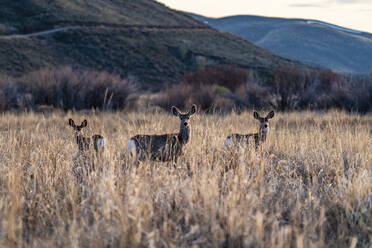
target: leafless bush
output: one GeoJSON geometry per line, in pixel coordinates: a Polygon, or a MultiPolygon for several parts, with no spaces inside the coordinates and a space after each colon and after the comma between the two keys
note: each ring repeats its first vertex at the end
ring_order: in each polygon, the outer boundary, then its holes
{"type": "Polygon", "coordinates": [[[355,77],[340,75],[330,71],[321,71],[319,72],[306,75],[307,81],[307,87],[304,88],[297,104],[297,109],[329,109],[334,108],[365,113],[372,110],[371,102],[372,98],[372,80],[371,76],[361,76],[355,77]]]}
{"type": "Polygon", "coordinates": [[[1,89],[0,92],[0,111],[3,112],[6,110],[6,99],[3,91],[1,89]]]}
{"type": "Polygon", "coordinates": [[[250,74],[245,70],[234,67],[208,67],[201,70],[188,74],[179,80],[180,82],[185,84],[194,86],[209,85],[217,85],[225,87],[232,91],[238,88],[243,84],[249,80],[250,74]]]}
{"type": "Polygon", "coordinates": [[[349,78],[349,85],[351,89],[351,93],[352,95],[353,101],[355,104],[355,108],[358,112],[365,113],[372,110],[372,74],[366,77],[349,78]]]}
{"type": "Polygon", "coordinates": [[[232,109],[241,110],[247,108],[251,109],[274,108],[284,111],[296,109],[330,109],[335,108],[350,111],[367,112],[372,109],[371,103],[372,89],[372,77],[350,77],[338,74],[329,70],[323,70],[308,72],[304,72],[293,70],[280,69],[272,72],[268,78],[264,80],[254,77],[251,73],[233,68],[209,68],[193,73],[189,74],[180,79],[180,83],[164,90],[162,98],[155,104],[168,109],[171,105],[175,105],[185,107],[192,102],[198,104],[202,110],[218,110],[227,111],[232,109]]]}
{"type": "Polygon", "coordinates": [[[268,89],[257,84],[253,82],[249,82],[251,83],[246,83],[246,84],[237,89],[236,94],[245,104],[248,108],[253,109],[263,109],[272,106],[273,97],[270,93],[268,89]]]}
{"type": "Polygon", "coordinates": [[[185,108],[188,102],[190,101],[191,87],[184,84],[179,84],[168,87],[167,87],[163,90],[163,94],[153,102],[153,104],[163,108],[166,109],[170,109],[173,105],[181,108],[185,108]]]}
{"type": "Polygon", "coordinates": [[[273,97],[275,106],[281,110],[306,109],[342,109],[349,111],[354,111],[366,113],[372,109],[371,104],[371,92],[372,78],[364,76],[354,77],[338,74],[329,70],[321,70],[309,72],[303,72],[287,70],[279,70],[274,72],[268,82],[270,92],[273,97]]]}
{"type": "Polygon", "coordinates": [[[233,92],[240,90],[248,80],[250,76],[249,72],[233,67],[225,68],[221,68],[207,68],[186,75],[178,80],[180,83],[169,88],[167,87],[162,91],[163,96],[155,102],[155,104],[168,109],[172,105],[176,105],[181,107],[185,107],[192,103],[194,103],[198,105],[200,109],[209,112],[225,110],[230,107],[228,103],[230,101],[243,103],[233,92]],[[222,100],[224,98],[227,100],[222,100]]]}
{"type": "Polygon", "coordinates": [[[178,106],[181,108],[185,108],[192,103],[197,104],[201,109],[209,111],[213,110],[215,105],[216,94],[214,93],[213,86],[209,85],[187,85],[183,83],[182,84],[178,84],[166,89],[163,93],[162,96],[155,101],[154,104],[161,107],[165,109],[170,109],[172,105],[178,106]]]}
{"type": "Polygon", "coordinates": [[[135,89],[132,83],[122,79],[118,76],[103,72],[86,71],[78,70],[74,71],[69,66],[60,70],[44,70],[32,73],[29,78],[30,82],[29,88],[37,103],[42,104],[51,105],[65,109],[88,109],[92,108],[107,109],[124,109],[126,106],[126,99],[135,89]]]}
{"type": "Polygon", "coordinates": [[[1,111],[20,109],[28,108],[32,106],[32,99],[31,95],[25,92],[24,88],[21,84],[17,84],[13,82],[8,79],[2,78],[0,82],[0,91],[1,107],[1,111]]]}
{"type": "Polygon", "coordinates": [[[278,109],[283,111],[295,108],[302,95],[310,85],[309,84],[309,79],[307,74],[299,71],[293,70],[289,70],[281,69],[273,72],[269,79],[267,84],[272,94],[276,96],[276,102],[275,104],[278,109]]]}
{"type": "MultiPolygon", "coordinates": [[[[372,110],[372,76],[350,76],[338,74],[329,70],[322,70],[306,72],[282,69],[274,71],[266,78],[258,78],[254,73],[233,67],[219,68],[208,68],[191,73],[179,78],[179,83],[174,85],[165,85],[157,98],[151,98],[149,103],[168,110],[173,105],[185,108],[192,103],[197,104],[201,110],[209,112],[217,111],[224,112],[234,110],[273,108],[284,111],[291,110],[311,109],[315,110],[336,108],[351,111],[366,113],[372,110]]],[[[11,80],[5,77],[0,77],[0,111],[16,109],[35,109],[43,105],[66,110],[71,109],[89,109],[93,108],[110,110],[127,109],[132,106],[139,94],[133,83],[118,76],[103,72],[96,72],[88,70],[73,70],[70,66],[55,70],[42,70],[31,73],[19,79],[11,80]]]]}
{"type": "Polygon", "coordinates": [[[29,108],[33,106],[43,105],[47,105],[66,110],[71,109],[89,109],[93,108],[110,110],[113,109],[123,109],[127,107],[127,97],[136,90],[134,84],[115,75],[110,74],[106,72],[96,72],[88,70],[73,70],[70,66],[65,68],[54,70],[42,70],[31,73],[20,79],[15,82],[6,82],[1,85],[1,90],[6,100],[6,109],[11,109],[19,107],[29,108]]]}

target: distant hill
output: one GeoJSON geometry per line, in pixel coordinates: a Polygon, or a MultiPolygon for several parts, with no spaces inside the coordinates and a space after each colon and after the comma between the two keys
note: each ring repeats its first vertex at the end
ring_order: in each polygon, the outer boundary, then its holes
{"type": "Polygon", "coordinates": [[[261,47],[281,56],[301,61],[312,65],[316,65],[342,72],[367,73],[372,73],[372,34],[349,29],[323,22],[311,20],[296,19],[273,18],[257,16],[233,16],[221,18],[209,18],[193,14],[189,14],[197,20],[201,21],[219,30],[237,35],[261,47]]]}
{"type": "Polygon", "coordinates": [[[248,68],[263,74],[276,68],[293,68],[304,70],[310,69],[302,63],[283,58],[256,46],[236,36],[218,31],[180,12],[172,10],[161,4],[150,0],[138,0],[134,1],[122,0],[111,1],[99,0],[17,0],[2,0],[0,11],[0,73],[12,75],[22,75],[27,72],[43,68],[52,68],[68,65],[75,67],[106,71],[134,78],[138,81],[150,86],[166,82],[174,82],[178,76],[197,69],[201,66],[235,65],[239,67],[248,68]]]}

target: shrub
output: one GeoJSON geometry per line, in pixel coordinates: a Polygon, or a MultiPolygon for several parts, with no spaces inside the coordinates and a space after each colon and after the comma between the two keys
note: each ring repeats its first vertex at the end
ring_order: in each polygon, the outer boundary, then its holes
{"type": "MultiPolygon", "coordinates": [[[[335,108],[366,113],[372,110],[372,75],[366,76],[349,76],[338,74],[329,70],[321,70],[306,72],[283,69],[274,71],[265,79],[257,78],[254,73],[231,67],[217,67],[202,69],[179,78],[179,83],[174,85],[164,85],[159,94],[148,99],[150,104],[169,110],[172,104],[185,109],[193,103],[197,104],[201,110],[211,112],[215,111],[224,112],[234,109],[238,111],[245,109],[262,109],[273,108],[283,111],[298,109],[312,109],[317,110],[335,108]]],[[[48,106],[65,110],[74,109],[91,109],[120,110],[132,107],[138,98],[139,92],[132,82],[106,72],[97,72],[89,70],[74,70],[70,67],[65,67],[61,69],[35,71],[15,81],[0,75],[0,111],[16,109],[31,109],[36,110],[40,106],[48,106]]]]}
{"type": "Polygon", "coordinates": [[[51,106],[65,110],[74,109],[78,110],[95,108],[98,109],[123,109],[127,107],[127,101],[128,96],[136,91],[134,84],[115,75],[110,74],[106,72],[96,72],[88,70],[73,70],[70,66],[65,68],[54,70],[47,69],[33,72],[15,82],[10,82],[2,83],[0,89],[5,99],[6,105],[6,110],[23,107],[28,108],[35,106],[44,105],[51,106]]]}
{"type": "Polygon", "coordinates": [[[183,83],[181,84],[177,84],[165,89],[159,98],[155,99],[152,104],[156,105],[163,108],[167,110],[170,109],[173,105],[184,109],[188,107],[193,103],[198,105],[202,110],[207,111],[211,111],[215,109],[215,102],[216,96],[213,89],[213,86],[207,85],[202,85],[198,86],[194,85],[187,85],[183,83]]]}
{"type": "Polygon", "coordinates": [[[165,87],[162,91],[162,96],[155,101],[154,104],[167,109],[174,105],[184,108],[193,103],[197,104],[201,110],[208,112],[232,110],[232,105],[241,107],[245,106],[244,102],[236,96],[234,92],[240,90],[249,79],[252,76],[245,70],[232,67],[223,68],[221,67],[209,67],[186,75],[179,79],[179,83],[170,87],[165,87]]]}
{"type": "Polygon", "coordinates": [[[160,97],[157,98],[151,103],[167,110],[169,110],[173,105],[181,108],[185,108],[187,104],[190,100],[190,94],[191,90],[189,89],[192,87],[182,84],[179,84],[168,87],[166,87],[160,97]]]}
{"type": "Polygon", "coordinates": [[[8,79],[2,78],[0,82],[0,94],[1,108],[0,110],[3,111],[15,109],[23,109],[31,107],[33,103],[32,101],[32,97],[29,93],[25,92],[23,85],[19,84],[16,84],[12,82],[8,79]]]}
{"type": "Polygon", "coordinates": [[[182,84],[190,85],[195,87],[204,85],[216,85],[223,86],[227,88],[232,91],[236,90],[238,88],[243,84],[249,80],[250,74],[245,70],[239,68],[233,67],[209,67],[190,73],[179,79],[182,84]]]}
{"type": "Polygon", "coordinates": [[[306,74],[295,70],[290,70],[280,69],[273,72],[270,76],[268,82],[268,87],[270,88],[271,94],[276,95],[276,102],[275,104],[278,109],[283,111],[296,108],[296,105],[301,97],[302,94],[306,89],[309,85],[308,79],[306,74]]]}
{"type": "Polygon", "coordinates": [[[372,73],[370,76],[364,77],[351,78],[349,79],[349,83],[351,90],[352,97],[355,104],[355,110],[362,113],[367,113],[367,112],[372,110],[372,73]]]}
{"type": "Polygon", "coordinates": [[[328,109],[335,108],[366,113],[372,109],[372,76],[366,77],[350,77],[333,72],[329,70],[321,70],[306,72],[284,69],[276,70],[272,72],[266,80],[262,81],[252,73],[243,70],[229,67],[231,68],[209,68],[189,74],[179,79],[179,84],[164,88],[161,98],[157,100],[154,104],[168,109],[172,105],[176,105],[184,108],[192,103],[198,104],[201,109],[207,111],[215,110],[222,111],[229,111],[233,109],[240,111],[245,108],[252,109],[261,109],[274,108],[283,111],[298,109],[328,109]]]}
{"type": "Polygon", "coordinates": [[[236,95],[244,102],[246,107],[252,109],[264,109],[274,105],[272,104],[273,97],[267,88],[261,86],[255,83],[251,82],[244,85],[243,85],[236,91],[236,95]]]}

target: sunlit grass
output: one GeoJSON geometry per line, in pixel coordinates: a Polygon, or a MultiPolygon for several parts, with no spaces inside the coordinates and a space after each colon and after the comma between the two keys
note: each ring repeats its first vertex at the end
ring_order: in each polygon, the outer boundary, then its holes
{"type": "Polygon", "coordinates": [[[146,162],[138,168],[128,162],[126,145],[129,138],[137,133],[157,134],[177,131],[179,120],[170,113],[88,113],[39,115],[35,114],[4,114],[0,120],[0,246],[63,247],[237,247],[348,247],[356,244],[359,248],[372,245],[372,115],[363,116],[341,112],[318,113],[310,112],[277,114],[271,121],[271,128],[266,143],[256,151],[242,148],[237,152],[226,150],[223,145],[224,138],[231,132],[249,133],[257,131],[258,123],[249,112],[238,115],[197,115],[192,120],[192,139],[176,169],[169,163],[146,162]],[[103,159],[90,158],[87,162],[78,157],[72,129],[66,124],[70,116],[80,123],[85,118],[89,121],[85,135],[102,134],[106,137],[107,148],[103,159]],[[93,162],[99,169],[86,175],[80,183],[71,171],[74,166],[82,166],[93,162]]]}

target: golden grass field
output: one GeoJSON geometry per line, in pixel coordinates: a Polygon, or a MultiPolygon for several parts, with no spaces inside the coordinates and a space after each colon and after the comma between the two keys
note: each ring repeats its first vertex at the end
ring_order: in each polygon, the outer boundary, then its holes
{"type": "Polygon", "coordinates": [[[129,137],[139,133],[156,134],[174,132],[179,129],[179,119],[168,113],[55,113],[47,115],[35,114],[3,114],[0,119],[0,247],[372,247],[372,116],[332,111],[327,113],[306,112],[296,113],[277,113],[271,122],[271,128],[266,142],[257,151],[251,148],[242,148],[235,152],[226,150],[223,145],[224,138],[231,132],[257,132],[258,124],[249,111],[240,115],[196,115],[192,120],[192,139],[176,169],[169,163],[145,162],[138,169],[129,163],[126,146],[129,137]],[[66,124],[71,116],[78,123],[86,118],[89,123],[85,135],[102,134],[106,137],[107,148],[103,158],[84,161],[77,156],[77,149],[72,128],[66,124]],[[71,171],[75,165],[84,166],[89,163],[94,163],[97,169],[78,181],[71,171]]]}

